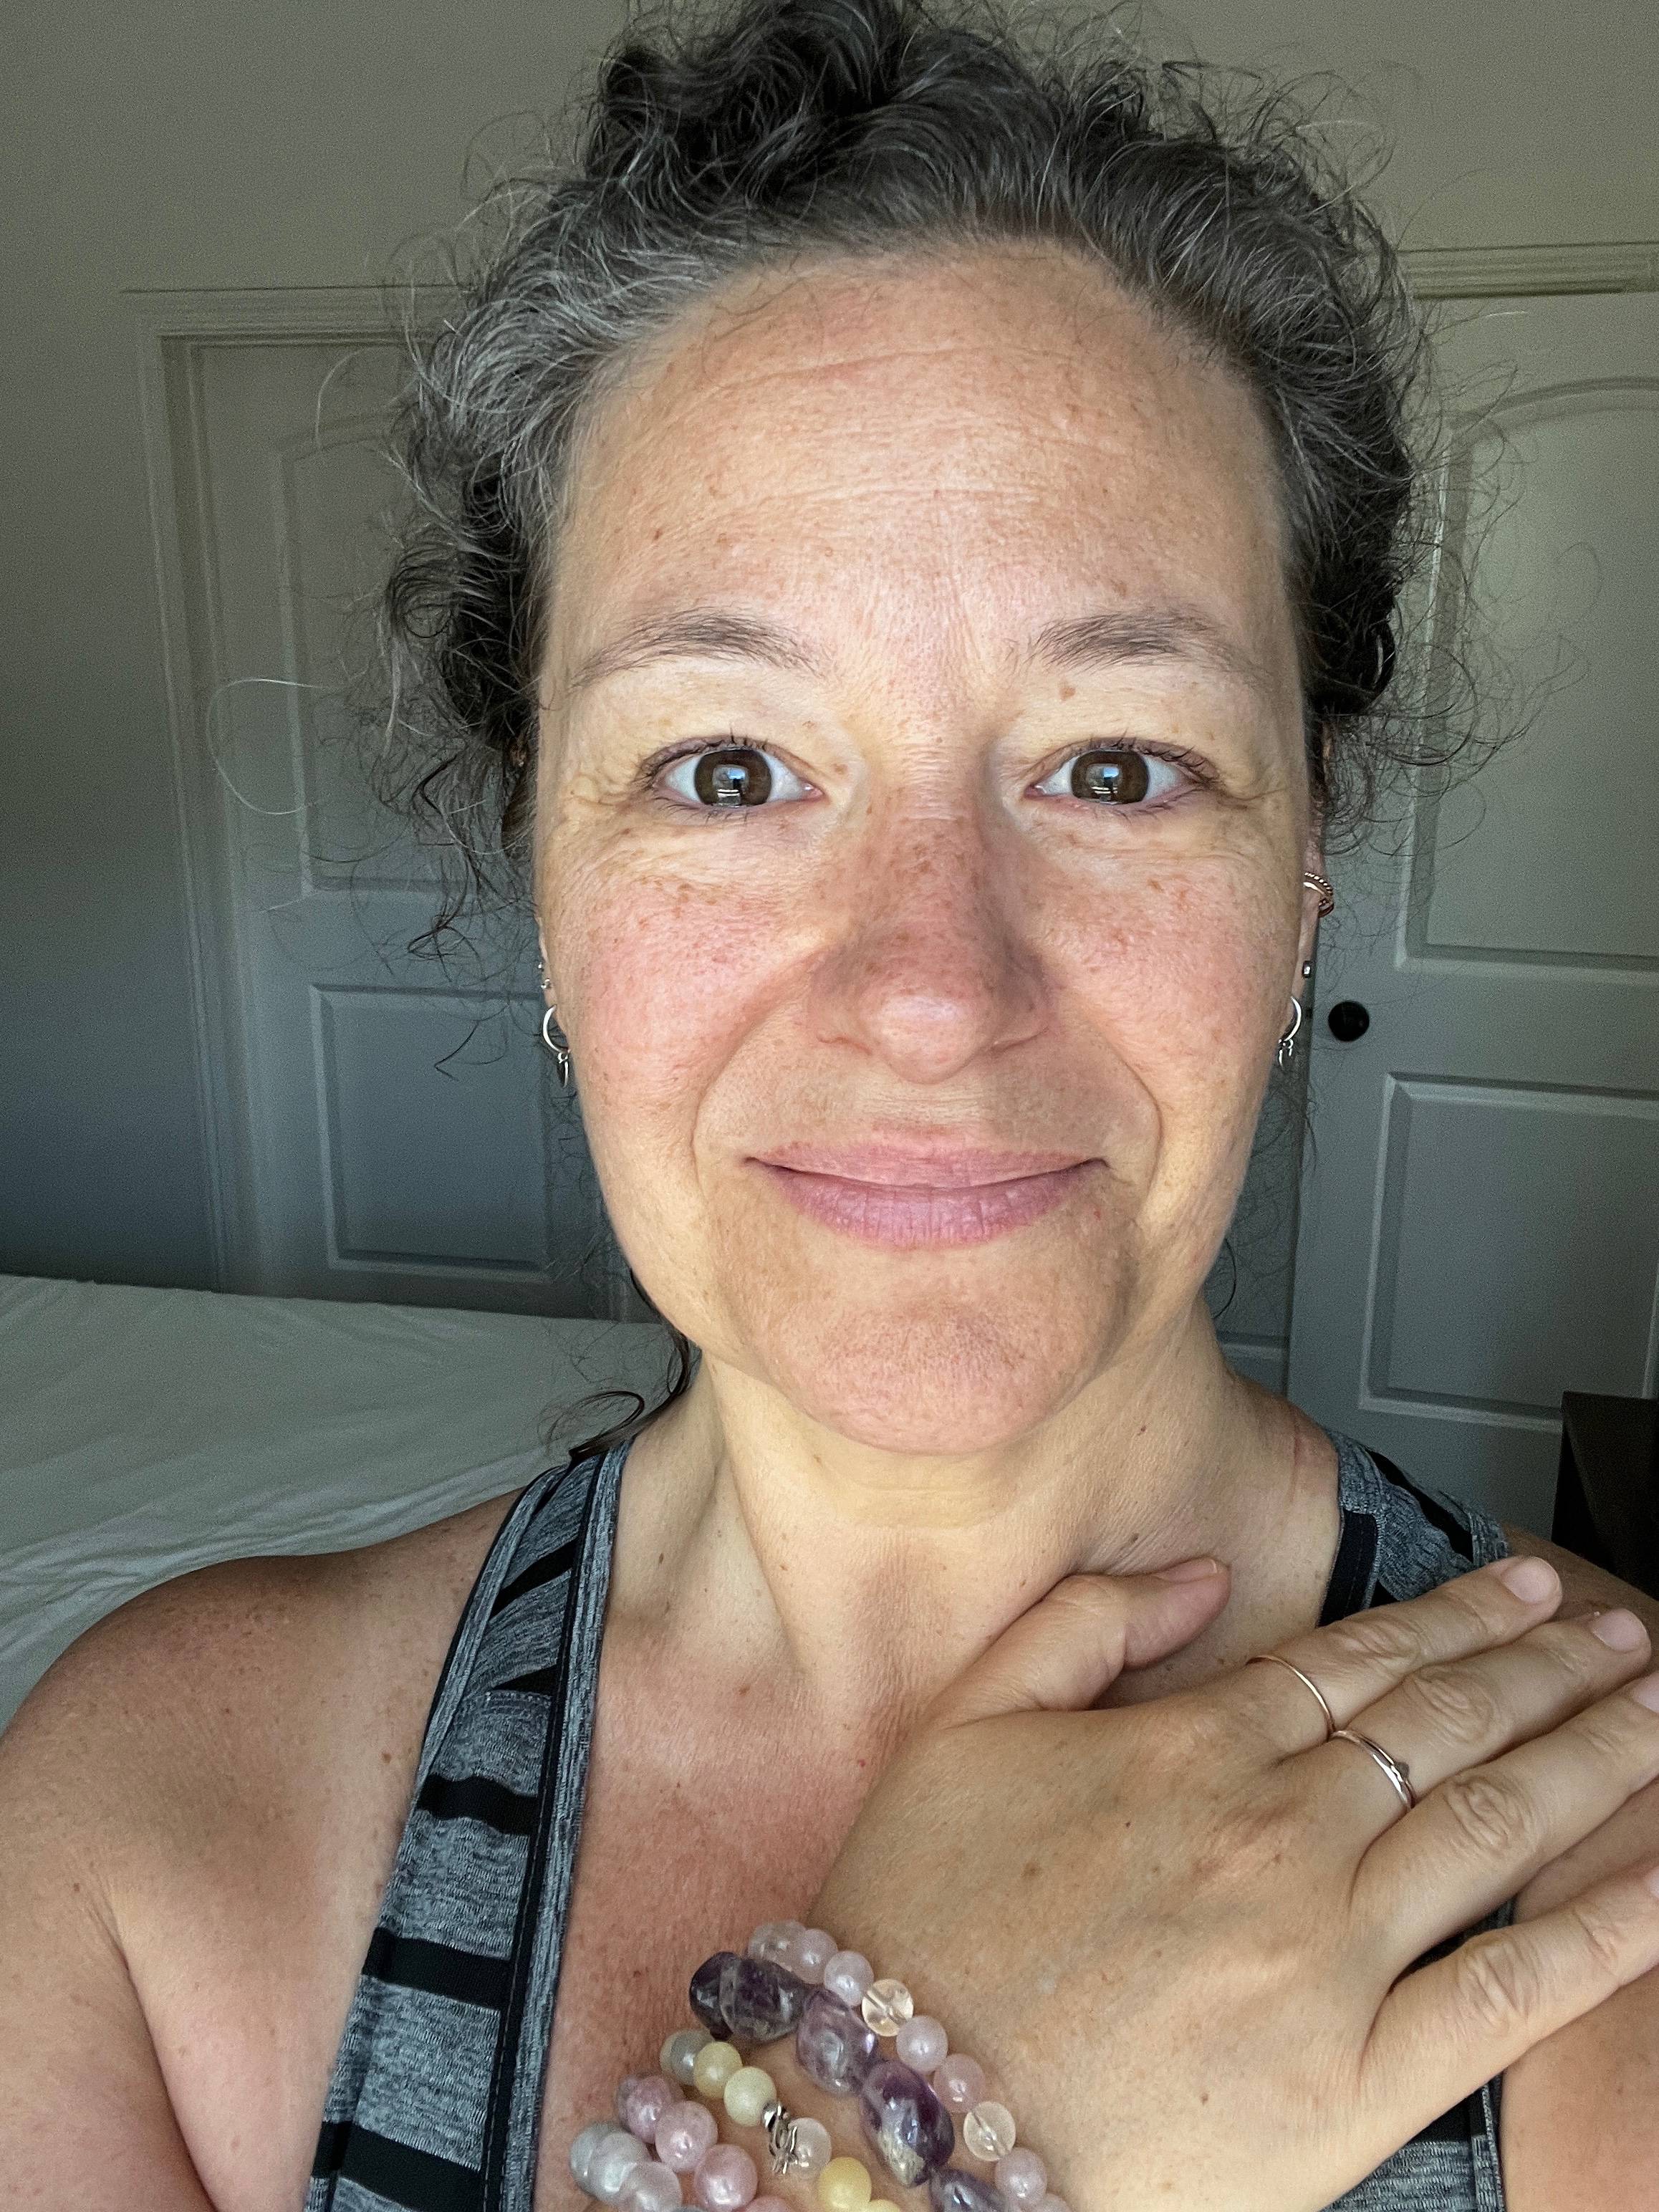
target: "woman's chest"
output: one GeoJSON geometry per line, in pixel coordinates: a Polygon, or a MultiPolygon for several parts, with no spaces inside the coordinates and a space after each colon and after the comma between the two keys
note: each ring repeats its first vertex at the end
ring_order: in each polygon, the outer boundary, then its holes
{"type": "Polygon", "coordinates": [[[693,2024],[686,1990],[695,1967],[714,1949],[742,1947],[762,1920],[801,1917],[820,1885],[854,1811],[834,1778],[782,1769],[787,1759],[759,1715],[746,1740],[736,1747],[724,1730],[701,1736],[685,1724],[665,1731],[618,1705],[599,1724],[565,1927],[562,1960],[544,2089],[534,2212],[573,2212],[586,2201],[568,2172],[568,2147],[582,2125],[613,2112],[617,2087],[625,2075],[659,2071],[660,2046],[670,2031],[693,2024]]]}

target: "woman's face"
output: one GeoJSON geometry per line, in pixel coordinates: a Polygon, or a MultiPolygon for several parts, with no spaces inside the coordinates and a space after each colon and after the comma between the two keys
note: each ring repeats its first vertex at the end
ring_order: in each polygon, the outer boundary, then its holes
{"type": "Polygon", "coordinates": [[[1153,1360],[1188,1316],[1228,1223],[1306,932],[1310,804],[1275,470],[1263,422],[1242,387],[1080,261],[1041,248],[992,251],[939,264],[834,264],[753,282],[660,343],[597,414],[575,477],[543,678],[537,890],[549,967],[605,1197],[624,1251],[656,1304],[708,1352],[768,1382],[834,1432],[896,1451],[973,1451],[1027,1434],[1114,1363],[1153,1360]]]}

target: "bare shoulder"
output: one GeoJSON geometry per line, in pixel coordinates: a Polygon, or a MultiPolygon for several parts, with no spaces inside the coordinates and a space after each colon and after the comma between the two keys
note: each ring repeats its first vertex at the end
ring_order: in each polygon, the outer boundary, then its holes
{"type": "Polygon", "coordinates": [[[502,1497],[422,1529],[354,1553],[232,1560],[188,1573],[125,1603],[78,1638],[37,1683],[0,1741],[0,1892],[6,1899],[8,1971],[0,1990],[0,2159],[25,2176],[24,2201],[149,2203],[158,2212],[274,2212],[302,2195],[330,2067],[400,1832],[430,1699],[454,1626],[489,1547],[514,1501],[502,1497]],[[246,2141],[264,2146],[251,2168],[246,2141]]]}
{"type": "Polygon", "coordinates": [[[516,1492],[368,1547],[314,1555],[241,1557],[191,1571],[128,1600],[76,1639],[28,1695],[1,1741],[10,1763],[25,1763],[45,1795],[91,1793],[131,1807],[134,1791],[154,1808],[174,1783],[247,1778],[264,1762],[288,1767],[326,1746],[333,1723],[378,1715],[384,1724],[425,1703],[466,1595],[516,1492]]]}

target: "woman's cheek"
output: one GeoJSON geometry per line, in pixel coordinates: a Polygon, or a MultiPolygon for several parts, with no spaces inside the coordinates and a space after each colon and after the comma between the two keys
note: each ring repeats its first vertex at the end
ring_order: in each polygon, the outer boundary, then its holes
{"type": "Polygon", "coordinates": [[[790,927],[775,900],[737,896],[729,889],[654,884],[623,896],[594,900],[574,921],[571,1030],[590,1095],[607,1109],[635,1118],[666,1113],[690,1128],[702,1096],[750,1027],[774,1001],[790,960],[790,927]]]}

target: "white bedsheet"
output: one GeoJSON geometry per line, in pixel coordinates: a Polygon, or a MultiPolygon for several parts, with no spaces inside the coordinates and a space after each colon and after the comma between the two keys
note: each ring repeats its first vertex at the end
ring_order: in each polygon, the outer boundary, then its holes
{"type": "MultiPolygon", "coordinates": [[[[0,1727],[56,1656],[94,1621],[138,1591],[209,1562],[239,1555],[342,1550],[394,1535],[522,1486],[556,1456],[541,1440],[550,1417],[603,1384],[628,1383],[654,1395],[665,1373],[665,1337],[656,1327],[84,1284],[0,1274],[0,1727]]],[[[620,1405],[595,1415],[592,1428],[626,1410],[620,1405]]]]}

